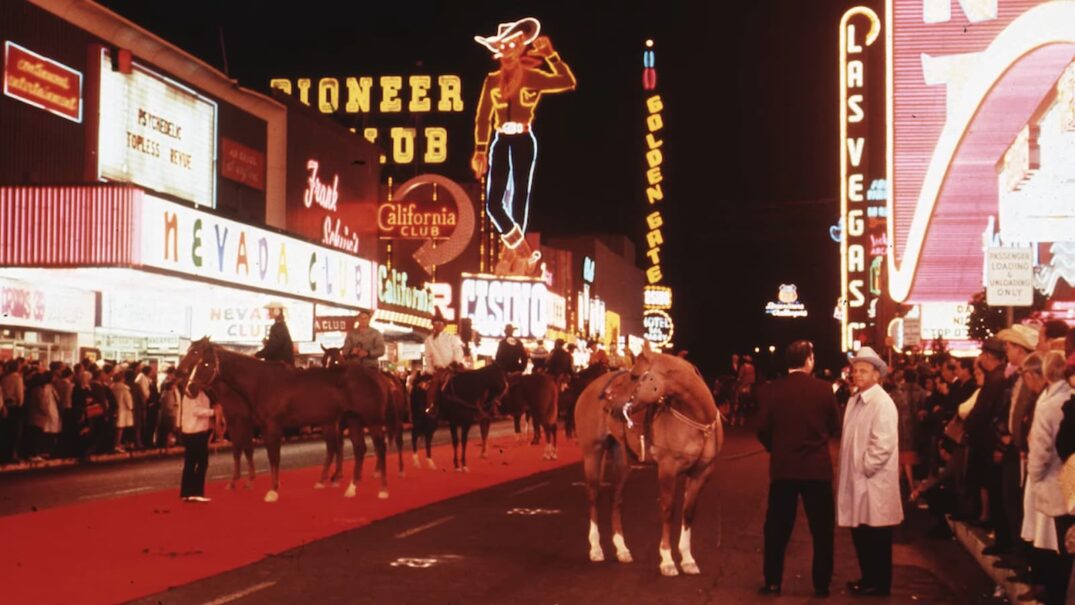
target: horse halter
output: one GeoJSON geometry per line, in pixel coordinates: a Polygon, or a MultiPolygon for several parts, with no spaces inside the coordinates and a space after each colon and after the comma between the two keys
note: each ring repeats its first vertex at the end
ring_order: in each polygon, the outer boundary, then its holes
{"type": "MultiPolygon", "coordinates": [[[[647,377],[650,373],[648,369],[636,379],[636,384],[630,395],[622,408],[622,412],[627,428],[630,429],[634,427],[634,422],[631,418],[631,409],[637,401],[638,397],[638,391],[643,379],[647,377]]],[[[657,404],[663,403],[664,397],[661,397],[657,404]]]]}
{"type": "Polygon", "coordinates": [[[220,364],[219,357],[214,350],[213,355],[213,362],[211,365],[206,361],[206,355],[203,353],[199,355],[200,359],[199,363],[195,365],[188,380],[185,389],[187,395],[192,396],[189,390],[191,384],[194,384],[196,376],[203,365],[210,365],[211,377],[205,383],[206,386],[210,385],[220,376],[220,364]]]}

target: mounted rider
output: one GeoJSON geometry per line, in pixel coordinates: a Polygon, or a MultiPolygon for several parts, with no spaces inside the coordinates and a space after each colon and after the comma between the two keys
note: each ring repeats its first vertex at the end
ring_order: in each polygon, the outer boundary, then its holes
{"type": "Polygon", "coordinates": [[[514,326],[508,323],[504,329],[504,337],[499,344],[495,357],[495,361],[508,375],[522,373],[526,368],[529,356],[525,347],[521,341],[514,337],[514,326]]]}
{"type": "Polygon", "coordinates": [[[464,358],[462,344],[457,336],[445,332],[446,322],[438,307],[432,319],[433,333],[426,338],[424,345],[424,374],[433,376],[427,392],[429,409],[435,404],[435,397],[445,386],[453,373],[463,368],[464,358]]]}
{"type": "Polygon", "coordinates": [[[574,367],[572,358],[570,353],[564,349],[565,341],[559,338],[555,340],[554,347],[548,358],[546,369],[547,373],[551,375],[561,387],[568,382],[573,374],[574,367]]]}
{"type": "Polygon", "coordinates": [[[269,315],[274,318],[274,322],[269,331],[269,336],[263,341],[263,348],[255,353],[255,357],[261,358],[267,361],[280,361],[293,366],[295,361],[293,342],[285,320],[285,307],[282,303],[274,301],[266,304],[265,308],[269,311],[269,315]]]}
{"type": "Polygon", "coordinates": [[[358,360],[363,366],[373,370],[379,370],[379,359],[385,354],[385,347],[384,338],[381,332],[370,326],[371,318],[371,312],[363,310],[358,313],[358,326],[349,332],[341,349],[342,354],[346,360],[358,360]]]}

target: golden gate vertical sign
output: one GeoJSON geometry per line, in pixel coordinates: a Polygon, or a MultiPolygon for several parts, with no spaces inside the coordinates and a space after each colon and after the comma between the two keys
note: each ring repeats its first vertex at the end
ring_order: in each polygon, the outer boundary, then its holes
{"type": "Polygon", "coordinates": [[[878,273],[884,262],[874,262],[878,256],[883,257],[887,249],[885,205],[888,197],[886,166],[885,119],[886,115],[884,44],[878,42],[882,24],[876,12],[865,5],[848,9],[841,18],[839,35],[840,153],[840,208],[843,233],[841,240],[841,297],[839,301],[841,328],[841,350],[852,351],[859,336],[877,322],[878,304],[881,298],[883,279],[878,273]]]}
{"type": "Polygon", "coordinates": [[[673,328],[672,320],[668,312],[671,308],[671,289],[662,285],[664,278],[661,266],[661,248],[664,243],[662,228],[664,224],[662,213],[656,207],[664,198],[662,166],[664,162],[663,148],[663,101],[657,91],[657,74],[652,40],[646,40],[643,52],[642,82],[644,94],[645,186],[644,190],[647,203],[646,222],[646,256],[648,260],[646,270],[646,301],[643,321],[646,339],[658,347],[670,345],[673,328]],[[661,305],[649,299],[653,295],[661,299],[661,305]]]}

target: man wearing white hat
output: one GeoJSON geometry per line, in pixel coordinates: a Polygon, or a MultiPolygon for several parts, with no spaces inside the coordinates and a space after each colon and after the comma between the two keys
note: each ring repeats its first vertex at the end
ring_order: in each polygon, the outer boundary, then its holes
{"type": "Polygon", "coordinates": [[[888,370],[887,365],[871,347],[863,347],[851,360],[853,381],[858,391],[848,404],[845,414],[841,442],[837,491],[837,522],[839,526],[850,528],[862,575],[860,579],[847,583],[852,594],[881,596],[888,595],[891,591],[893,526],[900,524],[903,518],[899,484],[898,437],[898,413],[895,404],[879,383],[888,370]]]}
{"type": "Polygon", "coordinates": [[[1027,325],[1018,324],[997,333],[997,339],[1003,342],[1009,366],[1014,372],[1008,379],[1011,390],[1006,424],[1000,424],[1001,434],[998,448],[1001,459],[1001,496],[1000,500],[1001,510],[996,512],[1005,517],[997,521],[1005,526],[997,529],[995,545],[985,549],[985,554],[996,555],[1011,555],[1014,560],[1009,567],[1020,569],[1026,565],[1028,553],[1019,539],[1023,516],[1023,479],[1028,449],[1027,440],[1036,394],[1024,385],[1021,369],[1024,361],[1038,347],[1039,331],[1027,325]]]}

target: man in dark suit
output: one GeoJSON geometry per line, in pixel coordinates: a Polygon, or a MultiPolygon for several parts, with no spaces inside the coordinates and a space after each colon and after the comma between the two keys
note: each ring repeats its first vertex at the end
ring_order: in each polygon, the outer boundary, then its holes
{"type": "Polygon", "coordinates": [[[758,438],[770,453],[770,486],[765,526],[764,563],[765,585],[758,590],[763,596],[780,594],[786,546],[793,531],[798,502],[801,496],[813,541],[813,583],[816,597],[828,596],[832,575],[835,514],[833,491],[833,467],[829,449],[829,440],[838,434],[840,424],[837,405],[831,385],[811,376],[815,362],[812,343],[802,340],[790,344],[785,354],[790,374],[759,389],[760,410],[758,438]]]}

